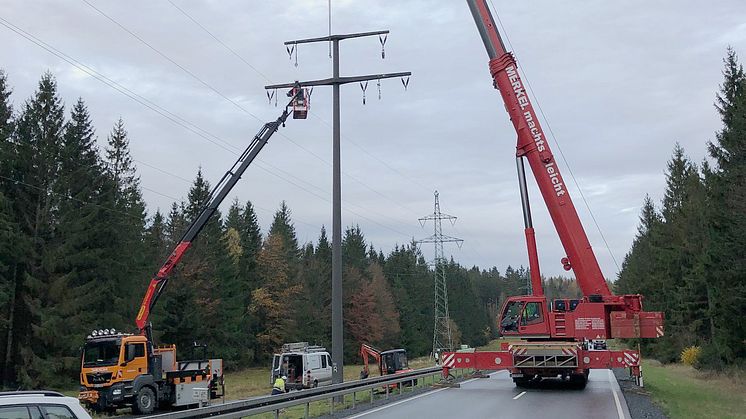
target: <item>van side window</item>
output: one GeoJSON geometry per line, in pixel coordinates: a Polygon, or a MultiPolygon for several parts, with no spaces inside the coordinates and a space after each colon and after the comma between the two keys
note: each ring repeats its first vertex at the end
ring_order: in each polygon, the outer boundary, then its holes
{"type": "Polygon", "coordinates": [[[321,360],[322,356],[318,355],[309,355],[307,358],[307,369],[310,369],[315,370],[321,368],[321,360]]]}
{"type": "Polygon", "coordinates": [[[321,358],[321,364],[322,368],[326,368],[327,366],[327,357],[324,355],[322,355],[321,358]]]}
{"type": "Polygon", "coordinates": [[[332,365],[332,363],[330,355],[326,355],[325,358],[327,358],[327,362],[329,367],[333,366],[332,365]]]}

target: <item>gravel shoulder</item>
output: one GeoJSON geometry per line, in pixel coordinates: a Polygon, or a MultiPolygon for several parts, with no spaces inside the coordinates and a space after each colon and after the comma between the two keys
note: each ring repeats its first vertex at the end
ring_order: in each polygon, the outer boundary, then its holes
{"type": "Polygon", "coordinates": [[[649,392],[644,388],[640,388],[635,384],[633,379],[629,377],[627,369],[619,368],[613,370],[623,394],[629,410],[632,419],[667,419],[668,417],[657,404],[654,403],[649,392]]]}

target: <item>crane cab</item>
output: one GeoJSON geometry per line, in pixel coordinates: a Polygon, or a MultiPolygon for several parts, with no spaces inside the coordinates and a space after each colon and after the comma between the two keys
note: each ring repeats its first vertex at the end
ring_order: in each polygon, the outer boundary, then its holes
{"type": "Polygon", "coordinates": [[[296,86],[290,91],[289,95],[293,97],[292,103],[293,115],[293,119],[306,119],[308,112],[310,104],[310,93],[308,89],[296,86]]]}
{"type": "Polygon", "coordinates": [[[381,352],[381,362],[380,367],[382,375],[396,374],[411,371],[408,365],[408,361],[407,354],[405,349],[395,349],[381,352]]]}
{"type": "Polygon", "coordinates": [[[507,299],[503,306],[500,322],[500,334],[504,336],[513,336],[529,338],[550,338],[549,315],[546,299],[542,297],[528,296],[520,296],[518,297],[511,297],[507,299]]]}

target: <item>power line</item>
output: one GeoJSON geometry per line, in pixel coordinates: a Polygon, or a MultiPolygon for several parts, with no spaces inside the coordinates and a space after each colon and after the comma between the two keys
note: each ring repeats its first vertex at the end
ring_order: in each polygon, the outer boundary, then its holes
{"type": "Polygon", "coordinates": [[[102,205],[79,199],[62,193],[51,191],[47,189],[21,181],[4,176],[5,175],[0,175],[0,178],[4,179],[16,185],[20,185],[35,189],[40,191],[54,195],[88,205],[92,205],[103,209],[111,212],[118,213],[125,216],[139,220],[140,218],[128,213],[121,211],[102,205]]]}
{"type": "MultiPolygon", "coordinates": [[[[243,112],[261,122],[263,122],[260,118],[210,84],[205,81],[161,51],[156,48],[134,32],[129,29],[115,19],[96,7],[87,0],[80,0],[110,21],[165,59],[194,79],[206,87],[211,90],[243,112]]],[[[278,134],[290,142],[331,167],[331,163],[311,150],[298,143],[283,133],[278,134]]],[[[389,229],[391,229],[358,213],[352,212],[360,217],[368,220],[389,229]]],[[[353,177],[345,173],[346,176],[353,178],[353,177]]],[[[357,182],[363,184],[359,179],[357,182]]],[[[370,186],[366,185],[365,186],[372,189],[370,186]]]]}
{"type": "MultiPolygon", "coordinates": [[[[618,271],[622,271],[613,253],[587,200],[574,174],[571,166],[567,160],[557,139],[551,127],[551,125],[542,108],[540,102],[531,85],[526,71],[525,66],[521,65],[524,74],[524,78],[531,94],[533,96],[541,115],[545,122],[547,127],[568,170],[574,183],[577,188],[597,230],[599,233],[618,271]]],[[[507,32],[493,3],[489,0],[492,8],[499,24],[512,51],[515,57],[515,50],[511,42],[507,32]]],[[[516,61],[519,65],[520,63],[516,55],[516,61]]]]}
{"type": "MultiPolygon", "coordinates": [[[[202,24],[198,20],[181,8],[176,5],[172,0],[167,0],[170,4],[205,32],[212,38],[252,70],[254,71],[268,82],[272,82],[265,74],[260,71],[247,60],[224,42],[202,24]]],[[[365,154],[382,164],[388,169],[421,188],[429,192],[431,189],[423,185],[406,175],[383,160],[376,156],[354,141],[345,136],[345,143],[349,143],[355,146],[365,154]]],[[[392,199],[371,187],[361,180],[347,173],[344,173],[347,177],[382,197],[412,213],[417,215],[417,212],[392,199]]],[[[309,113],[329,128],[333,127],[330,123],[314,112],[310,111],[309,113]]],[[[331,13],[330,15],[330,26],[331,24],[331,13]]]]}
{"type": "MultiPolygon", "coordinates": [[[[52,54],[63,60],[108,86],[116,90],[125,96],[187,130],[235,155],[238,155],[238,148],[221,138],[158,105],[146,98],[136,93],[99,72],[46,43],[40,39],[0,17],[0,24],[52,54]]],[[[261,165],[265,165],[325,193],[327,191],[263,160],[257,159],[259,169],[300,189],[326,202],[330,202],[328,198],[310,190],[293,181],[261,165]]],[[[407,237],[410,235],[384,225],[355,211],[346,210],[354,215],[407,237]]],[[[165,195],[154,190],[144,187],[142,188],[162,196],[178,201],[179,199],[165,195]]],[[[164,171],[150,164],[137,160],[147,166],[163,172],[164,171]]],[[[379,213],[374,213],[385,218],[386,216],[379,213]]],[[[348,206],[352,204],[345,201],[348,206]]],[[[363,207],[352,205],[359,208],[363,207]]],[[[180,176],[171,174],[176,177],[180,176]]]]}
{"type": "Polygon", "coordinates": [[[170,4],[205,32],[233,55],[254,71],[265,79],[265,80],[270,81],[266,75],[260,71],[249,62],[232,48],[215,35],[203,25],[183,9],[178,6],[171,0],[167,0],[169,4],[170,4]]]}
{"type": "MultiPolygon", "coordinates": [[[[80,0],[97,12],[129,34],[150,49],[174,65],[195,80],[231,104],[244,113],[263,123],[264,121],[237,102],[229,97],[185,67],[180,64],[164,53],[156,48],[134,32],[129,29],[115,19],[96,7],[87,0],[80,0]]],[[[331,167],[329,162],[311,150],[296,142],[283,133],[278,134],[290,142],[331,167]]]]}

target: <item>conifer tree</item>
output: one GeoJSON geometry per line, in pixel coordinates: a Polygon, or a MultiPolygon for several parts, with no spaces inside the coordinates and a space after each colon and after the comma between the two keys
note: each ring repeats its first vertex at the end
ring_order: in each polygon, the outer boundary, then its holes
{"type": "Polygon", "coordinates": [[[746,263],[743,250],[746,245],[746,221],[743,216],[746,211],[746,77],[734,51],[729,48],[725,59],[724,80],[717,97],[716,106],[724,125],[716,135],[716,140],[708,145],[710,154],[715,160],[716,165],[708,181],[708,193],[711,208],[718,209],[710,212],[711,216],[709,231],[711,243],[707,255],[707,269],[710,297],[718,303],[712,306],[713,334],[710,344],[705,347],[704,360],[710,367],[717,368],[746,358],[746,349],[742,344],[746,331],[746,325],[741,321],[734,321],[733,313],[742,313],[746,308],[746,263]]]}
{"type": "MultiPolygon", "coordinates": [[[[226,335],[222,327],[226,307],[223,303],[221,278],[232,278],[234,274],[226,246],[220,211],[216,211],[205,225],[181,263],[179,287],[184,286],[191,288],[194,296],[193,309],[196,322],[192,326],[192,337],[210,345],[214,351],[229,350],[225,346],[226,335]]],[[[188,194],[186,217],[190,223],[198,217],[210,197],[210,187],[200,169],[188,194]]],[[[229,359],[234,355],[227,354],[229,359]]]]}
{"type": "MultiPolygon", "coordinates": [[[[116,273],[119,281],[128,282],[136,278],[143,278],[133,282],[147,281],[152,274],[150,255],[145,247],[144,234],[146,227],[146,213],[135,165],[130,154],[128,133],[125,129],[123,120],[119,117],[108,137],[105,151],[107,172],[111,186],[106,192],[107,206],[113,208],[111,224],[115,227],[118,247],[117,251],[118,257],[113,262],[112,271],[116,273]]],[[[138,310],[143,290],[132,287],[123,291],[123,297],[131,304],[123,304],[121,314],[132,319],[136,314],[133,309],[138,310]]]]}
{"type": "Polygon", "coordinates": [[[276,235],[283,240],[283,247],[286,253],[286,260],[290,267],[293,273],[291,276],[294,276],[296,260],[298,255],[299,248],[295,229],[291,217],[291,211],[284,200],[282,201],[280,207],[275,214],[274,218],[269,230],[269,235],[276,235]]]}
{"type": "MultiPolygon", "coordinates": [[[[12,104],[10,102],[10,98],[12,91],[7,83],[7,77],[4,71],[0,68],[0,142],[5,143],[9,141],[14,127],[12,104]]],[[[7,160],[9,156],[5,155],[2,160],[7,160]]]]}
{"type": "Polygon", "coordinates": [[[0,346],[0,389],[13,381],[12,361],[11,357],[13,342],[12,324],[14,323],[14,315],[16,276],[15,278],[16,265],[19,253],[12,251],[12,247],[18,248],[22,237],[14,224],[15,216],[12,212],[12,208],[6,194],[11,193],[12,168],[15,151],[11,136],[13,132],[13,110],[10,102],[11,90],[7,83],[6,73],[0,68],[0,232],[2,243],[0,249],[0,340],[5,340],[5,344],[0,346]],[[16,243],[15,247],[10,245],[16,243]]]}
{"type": "Polygon", "coordinates": [[[14,377],[21,386],[37,386],[59,381],[50,370],[40,366],[50,356],[44,347],[50,335],[61,334],[60,330],[47,330],[43,326],[46,319],[57,314],[54,306],[50,305],[51,275],[48,262],[55,229],[54,215],[60,199],[59,195],[53,193],[59,175],[64,126],[64,109],[57,92],[57,85],[53,76],[48,73],[42,76],[34,96],[26,102],[19,116],[15,140],[15,161],[12,178],[18,182],[8,197],[13,205],[13,212],[18,215],[19,227],[30,243],[29,250],[20,261],[21,269],[17,270],[16,281],[22,282],[17,288],[12,341],[26,343],[19,346],[13,356],[14,377]]]}
{"type": "Polygon", "coordinates": [[[252,291],[252,296],[250,310],[258,319],[257,332],[258,348],[257,359],[265,359],[283,344],[293,338],[296,325],[293,316],[288,315],[288,310],[292,308],[300,290],[298,286],[291,283],[289,275],[290,270],[286,257],[287,253],[284,247],[285,240],[278,234],[270,233],[265,241],[258,257],[259,274],[263,285],[252,291]]]}

